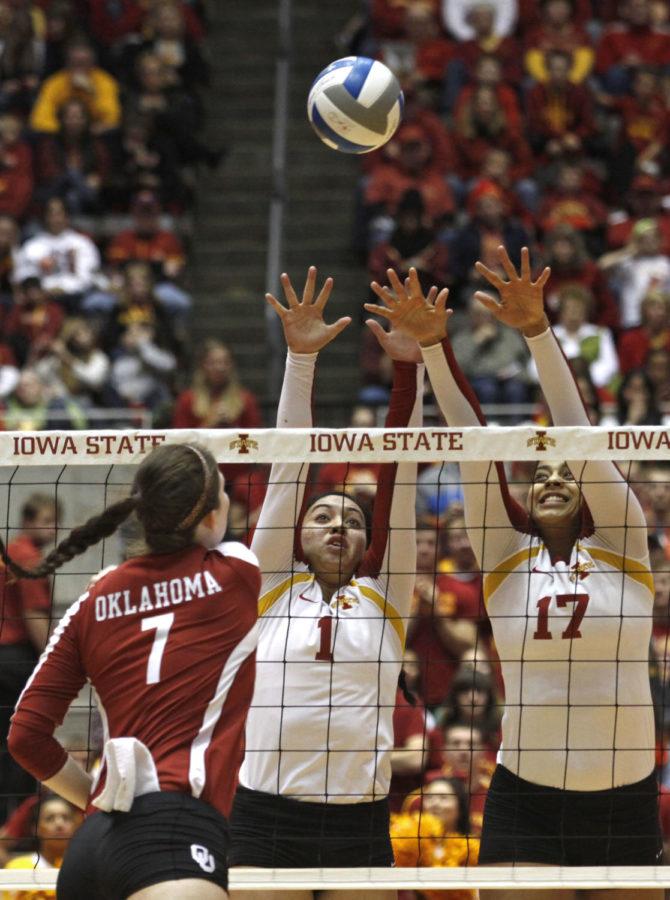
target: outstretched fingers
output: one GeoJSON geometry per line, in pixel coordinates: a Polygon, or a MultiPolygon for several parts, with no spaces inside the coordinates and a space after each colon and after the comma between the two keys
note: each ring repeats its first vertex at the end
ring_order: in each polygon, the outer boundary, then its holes
{"type": "MultiPolygon", "coordinates": [[[[506,249],[502,244],[497,249],[498,257],[502,266],[510,281],[518,280],[517,272],[513,263],[512,262],[506,249]]],[[[528,253],[527,248],[526,248],[526,254],[528,253]]],[[[522,260],[523,258],[523,250],[522,252],[522,260]]]]}
{"type": "Polygon", "coordinates": [[[502,308],[501,304],[497,300],[487,293],[480,291],[474,293],[474,298],[485,306],[488,310],[494,314],[497,314],[502,308]]]}
{"type": "Polygon", "coordinates": [[[479,261],[475,262],[475,268],[479,275],[480,275],[491,284],[492,287],[499,291],[503,288],[506,283],[497,273],[489,268],[479,261]]]}
{"type": "Polygon", "coordinates": [[[523,247],[521,250],[521,270],[520,268],[521,279],[528,282],[532,282],[531,274],[530,257],[528,247],[523,247]]]}
{"type": "Polygon", "coordinates": [[[283,319],[288,311],[272,294],[266,292],[265,297],[266,301],[276,312],[280,319],[283,319]]]}
{"type": "Polygon", "coordinates": [[[534,284],[541,289],[545,286],[551,274],[551,270],[550,267],[545,267],[545,268],[534,284]]]}
{"type": "Polygon", "coordinates": [[[389,321],[393,321],[395,317],[395,311],[386,306],[382,306],[370,303],[365,303],[364,307],[368,312],[381,317],[389,321]]]}
{"type": "Polygon", "coordinates": [[[294,289],[290,278],[287,273],[282,273],[280,277],[280,281],[287,301],[290,309],[298,306],[300,302],[294,289]]]}
{"type": "Polygon", "coordinates": [[[397,300],[388,288],[380,285],[375,281],[373,281],[370,286],[373,292],[380,298],[387,308],[394,309],[397,305],[397,300]]]}
{"type": "Polygon", "coordinates": [[[314,296],[315,288],[316,284],[317,270],[315,266],[310,266],[308,272],[304,288],[303,290],[302,303],[307,305],[311,304],[314,296]]]}
{"type": "Polygon", "coordinates": [[[333,277],[328,277],[325,282],[314,303],[314,307],[319,311],[323,310],[331,294],[334,282],[333,277]]]}
{"type": "Polygon", "coordinates": [[[349,316],[338,319],[335,323],[327,326],[327,332],[329,336],[329,341],[334,339],[338,335],[351,323],[352,319],[349,316]]]}

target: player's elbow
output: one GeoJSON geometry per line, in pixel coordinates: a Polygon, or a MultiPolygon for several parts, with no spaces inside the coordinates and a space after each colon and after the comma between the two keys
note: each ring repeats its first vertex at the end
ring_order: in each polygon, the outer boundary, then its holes
{"type": "Polygon", "coordinates": [[[12,722],[8,735],[7,744],[9,752],[15,761],[24,769],[31,771],[31,762],[34,758],[35,746],[35,736],[32,729],[27,728],[19,723],[12,722]]]}

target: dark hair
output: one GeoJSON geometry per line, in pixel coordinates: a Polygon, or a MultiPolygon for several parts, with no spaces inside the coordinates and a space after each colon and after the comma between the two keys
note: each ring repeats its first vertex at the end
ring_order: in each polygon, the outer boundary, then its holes
{"type": "Polygon", "coordinates": [[[647,413],[644,421],[636,424],[649,425],[656,425],[661,424],[661,414],[657,406],[654,394],[654,386],[647,373],[644,369],[631,369],[625,374],[617,392],[617,417],[620,424],[625,424],[628,418],[629,404],[624,395],[626,390],[630,383],[634,378],[639,378],[643,381],[647,394],[648,399],[647,404],[647,413]]]}
{"type": "Polygon", "coordinates": [[[369,546],[372,535],[372,511],[368,505],[349,492],[336,490],[323,491],[310,497],[304,507],[305,513],[321,499],[332,496],[341,497],[354,503],[358,506],[364,516],[366,536],[366,547],[369,546]]]}
{"type": "Polygon", "coordinates": [[[54,509],[57,516],[60,514],[60,508],[56,499],[48,494],[38,492],[30,495],[21,508],[21,521],[30,523],[34,521],[42,509],[54,509]]]}
{"type": "Polygon", "coordinates": [[[50,575],[68,561],[81,554],[104,538],[111,536],[131,514],[135,513],[143,531],[144,542],[150,553],[171,553],[185,548],[192,544],[196,526],[203,517],[219,505],[219,481],[217,464],[210,452],[194,444],[161,445],[154,449],[138,467],[130,496],[110,506],[102,513],[89,519],[85,524],[72,530],[68,536],[56,546],[38,566],[30,570],[24,569],[9,556],[4,544],[0,539],[0,555],[8,568],[18,577],[38,579],[50,575]]]}
{"type": "Polygon", "coordinates": [[[487,675],[475,669],[459,670],[452,681],[444,702],[445,710],[439,726],[444,729],[454,724],[464,725],[468,727],[479,728],[485,743],[491,743],[499,724],[500,715],[493,680],[487,675]],[[480,717],[475,721],[469,717],[464,718],[462,712],[457,703],[457,697],[461,692],[476,690],[486,691],[487,697],[480,717]]]}
{"type": "Polygon", "coordinates": [[[470,820],[469,797],[468,792],[464,783],[460,778],[441,775],[432,779],[424,785],[424,790],[436,783],[443,782],[447,784],[451,787],[458,802],[458,816],[456,826],[457,832],[462,835],[468,835],[470,832],[470,820]]]}

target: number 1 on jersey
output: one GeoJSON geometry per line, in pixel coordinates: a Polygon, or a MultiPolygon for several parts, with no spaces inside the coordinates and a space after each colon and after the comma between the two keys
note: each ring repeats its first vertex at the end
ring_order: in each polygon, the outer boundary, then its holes
{"type": "Polygon", "coordinates": [[[321,637],[319,650],[315,656],[315,660],[333,662],[333,656],[331,648],[332,628],[333,619],[329,616],[325,616],[318,619],[317,626],[321,633],[321,637]]]}
{"type": "Polygon", "coordinates": [[[174,620],[175,613],[169,613],[143,619],[141,627],[143,632],[148,630],[155,629],[156,631],[151,651],[148,659],[146,681],[147,685],[160,683],[160,674],[162,658],[167,641],[169,632],[174,620]]]}

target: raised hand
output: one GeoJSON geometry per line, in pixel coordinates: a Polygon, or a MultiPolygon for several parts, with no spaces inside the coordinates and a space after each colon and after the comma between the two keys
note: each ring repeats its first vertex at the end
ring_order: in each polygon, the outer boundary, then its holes
{"type": "Polygon", "coordinates": [[[476,270],[483,277],[498,291],[500,299],[497,300],[485,292],[477,291],[474,296],[502,323],[519,330],[528,338],[541,333],[550,326],[544,310],[543,290],[551,273],[547,266],[536,281],[532,280],[528,247],[523,247],[521,253],[521,275],[518,274],[504,247],[500,245],[497,252],[501,264],[510,281],[505,281],[495,272],[489,269],[479,261],[475,263],[476,270]]]}
{"type": "Polygon", "coordinates": [[[309,268],[301,300],[299,300],[288,275],[284,272],[280,279],[288,307],[283,306],[272,294],[266,294],[266,300],[280,318],[288,347],[293,353],[311,353],[318,352],[335,338],[351,321],[351,317],[343,317],[328,326],[323,319],[323,311],[333,288],[333,278],[327,278],[315,300],[317,269],[313,266],[309,268]]]}
{"type": "MultiPolygon", "coordinates": [[[[381,286],[376,282],[371,282],[371,288],[384,305],[368,303],[364,304],[366,310],[384,318],[391,323],[391,331],[387,334],[378,328],[385,335],[387,343],[393,334],[401,333],[411,338],[423,346],[430,346],[439,342],[447,335],[447,321],[453,310],[445,308],[449,291],[445,289],[439,292],[432,287],[427,297],[423,294],[416,269],[412,267],[404,284],[393,269],[388,269],[387,273],[392,290],[381,286]]],[[[395,358],[382,340],[378,331],[373,328],[375,334],[390,355],[395,358]]]]}

